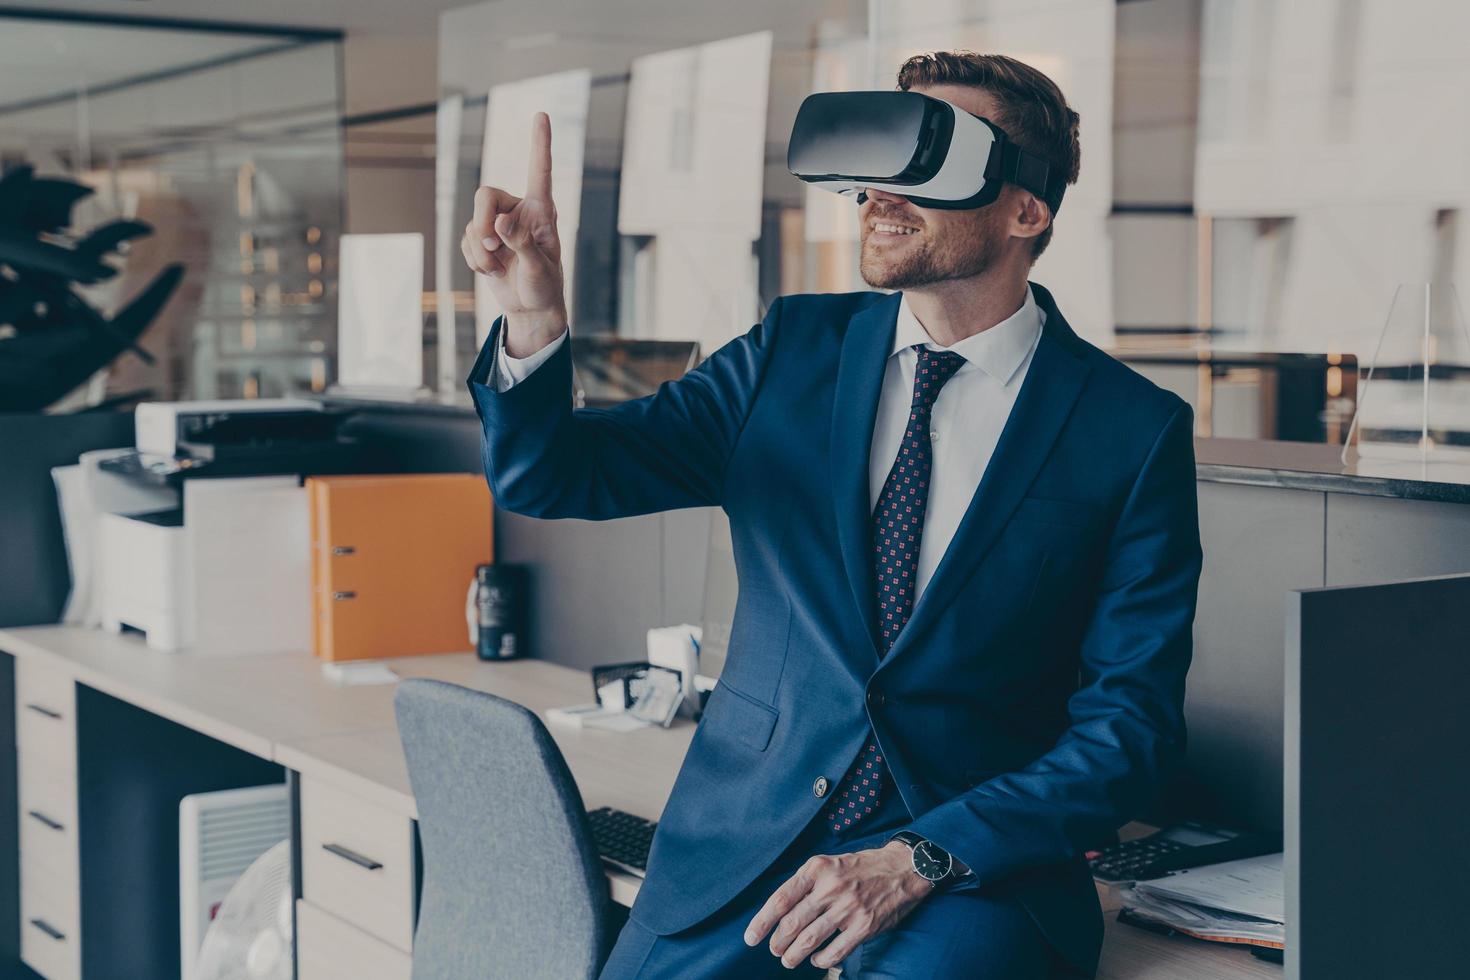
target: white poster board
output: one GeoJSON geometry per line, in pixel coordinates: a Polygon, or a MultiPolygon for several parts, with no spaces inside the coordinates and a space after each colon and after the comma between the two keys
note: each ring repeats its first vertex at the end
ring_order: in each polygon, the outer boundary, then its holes
{"type": "Polygon", "coordinates": [[[453,286],[454,266],[463,260],[459,242],[465,219],[456,209],[459,145],[463,116],[463,96],[456,94],[441,100],[436,113],[435,254],[434,280],[437,351],[437,391],[442,393],[460,390],[463,383],[457,364],[457,317],[453,286]]]}
{"type": "Polygon", "coordinates": [[[412,391],[423,387],[423,235],[418,233],[341,236],[339,254],[338,387],[412,391]]]}
{"type": "Polygon", "coordinates": [[[632,67],[620,186],[618,228],[622,235],[653,236],[654,259],[639,264],[654,280],[634,283],[634,295],[649,299],[633,311],[631,335],[655,339],[697,340],[706,354],[750,327],[758,313],[757,278],[751,245],[760,238],[772,33],[761,32],[637,58],[632,67]]]}

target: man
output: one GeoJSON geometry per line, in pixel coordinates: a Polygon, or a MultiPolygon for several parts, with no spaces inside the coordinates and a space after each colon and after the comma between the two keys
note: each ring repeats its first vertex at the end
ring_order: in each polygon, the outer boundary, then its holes
{"type": "MultiPolygon", "coordinates": [[[[754,977],[843,966],[845,978],[979,976],[1012,980],[1094,973],[1103,922],[1082,852],[1105,842],[1152,797],[1185,744],[1182,705],[1200,560],[1189,408],[1076,337],[1045,289],[1027,282],[1028,270],[1051,236],[1052,206],[1009,183],[992,204],[970,210],[927,209],[870,187],[861,206],[861,274],[870,285],[902,292],[781,297],[759,325],[653,396],[608,410],[574,412],[550,168],[549,121],[537,117],[527,197],[481,187],[462,247],[505,309],[475,367],[470,384],[484,427],[486,474],[500,507],[536,517],[606,519],[682,507],[721,505],[730,516],[741,589],[725,667],[660,823],[644,885],[603,977],[754,977]]],[[[1077,117],[1048,77],[1010,58],[945,52],[912,58],[899,72],[899,87],[942,99],[989,120],[1075,183],[1078,168],[1077,117]]]]}

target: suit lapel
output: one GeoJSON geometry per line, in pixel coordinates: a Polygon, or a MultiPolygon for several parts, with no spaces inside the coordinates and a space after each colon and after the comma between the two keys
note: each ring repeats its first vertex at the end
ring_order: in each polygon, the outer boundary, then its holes
{"type": "Polygon", "coordinates": [[[872,437],[887,359],[891,351],[901,295],[896,292],[851,317],[841,350],[834,399],[830,446],[833,493],[839,542],[847,580],[871,646],[869,653],[876,662],[878,647],[873,567],[869,462],[872,437]]]}
{"type": "Polygon", "coordinates": [[[1076,338],[1045,290],[1032,284],[1038,301],[1048,316],[1037,349],[992,458],[954,536],[908,621],[883,661],[885,665],[897,658],[944,612],[990,550],[1046,460],[1081,391],[1090,367],[1069,348],[1076,338]]]}

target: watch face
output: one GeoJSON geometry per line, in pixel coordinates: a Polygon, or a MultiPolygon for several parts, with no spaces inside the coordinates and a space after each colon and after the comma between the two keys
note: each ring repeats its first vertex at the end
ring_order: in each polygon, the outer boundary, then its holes
{"type": "Polygon", "coordinates": [[[953,858],[949,853],[926,839],[913,847],[913,867],[919,875],[932,882],[940,881],[948,875],[953,868],[953,858]]]}

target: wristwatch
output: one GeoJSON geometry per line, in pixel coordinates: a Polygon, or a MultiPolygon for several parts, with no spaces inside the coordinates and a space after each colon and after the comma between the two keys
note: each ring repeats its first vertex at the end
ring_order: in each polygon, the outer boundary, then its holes
{"type": "Polygon", "coordinates": [[[930,841],[911,831],[898,831],[888,841],[900,841],[909,847],[911,851],[913,871],[937,889],[945,888],[964,877],[956,871],[953,856],[947,851],[930,841]]]}

